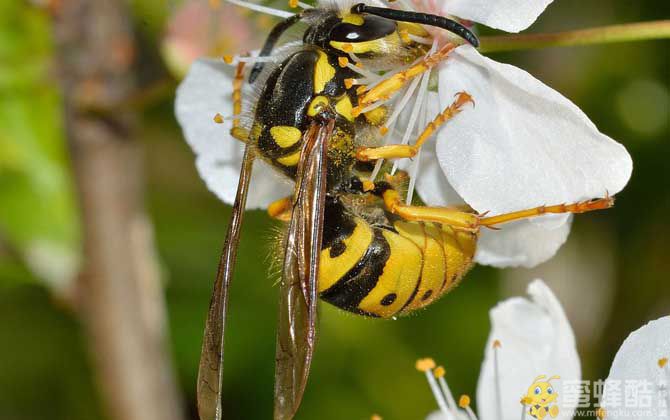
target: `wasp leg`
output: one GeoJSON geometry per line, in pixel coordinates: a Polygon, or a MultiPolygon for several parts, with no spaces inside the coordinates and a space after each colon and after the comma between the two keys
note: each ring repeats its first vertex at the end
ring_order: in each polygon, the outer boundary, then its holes
{"type": "Polygon", "coordinates": [[[392,188],[384,188],[380,194],[388,211],[399,216],[404,219],[410,221],[435,222],[448,225],[456,229],[471,231],[478,231],[481,226],[493,228],[497,225],[513,221],[530,218],[546,214],[582,213],[591,211],[607,209],[613,206],[614,202],[613,197],[609,197],[574,203],[549,206],[544,206],[488,217],[483,217],[474,213],[465,212],[457,208],[439,207],[428,207],[407,205],[402,202],[397,191],[392,188]]]}
{"type": "Polygon", "coordinates": [[[419,136],[413,145],[403,145],[399,144],[376,147],[365,147],[358,149],[356,157],[358,161],[371,161],[381,159],[411,158],[415,156],[423,145],[435,132],[438,128],[459,113],[464,105],[468,103],[474,103],[471,96],[465,92],[460,92],[452,104],[447,107],[430,122],[419,136]]]}
{"type": "Polygon", "coordinates": [[[603,198],[573,203],[548,206],[542,206],[524,210],[487,217],[480,218],[479,225],[490,227],[504,223],[538,216],[551,213],[555,214],[572,213],[582,213],[591,211],[607,209],[613,206],[615,198],[607,196],[603,198]]]}
{"type": "Polygon", "coordinates": [[[285,197],[271,203],[268,207],[267,211],[269,216],[275,219],[287,222],[290,221],[293,206],[292,197],[285,197]]]}
{"type": "Polygon", "coordinates": [[[245,143],[248,141],[249,136],[249,132],[247,129],[240,127],[239,115],[242,113],[242,88],[244,81],[244,70],[245,62],[238,63],[233,81],[233,91],[232,95],[233,105],[233,113],[235,116],[233,120],[233,126],[230,131],[232,137],[245,143]]]}
{"type": "Polygon", "coordinates": [[[430,207],[406,205],[402,202],[398,193],[395,189],[387,188],[381,194],[384,204],[388,211],[399,216],[404,219],[410,221],[435,222],[451,226],[456,229],[476,232],[478,229],[479,216],[473,213],[468,213],[456,208],[440,207],[430,207]]]}
{"type": "Polygon", "coordinates": [[[354,108],[354,113],[360,113],[365,106],[380,100],[388,98],[404,86],[407,82],[432,68],[447,57],[451,51],[455,48],[455,44],[448,43],[438,51],[426,57],[422,60],[403,71],[395,74],[384,80],[375,86],[358,98],[358,106],[354,108]]]}
{"type": "Polygon", "coordinates": [[[242,88],[244,81],[244,71],[245,63],[243,62],[238,63],[233,81],[233,91],[232,95],[233,103],[233,113],[235,117],[233,121],[233,127],[239,127],[239,116],[242,111],[242,88]]]}

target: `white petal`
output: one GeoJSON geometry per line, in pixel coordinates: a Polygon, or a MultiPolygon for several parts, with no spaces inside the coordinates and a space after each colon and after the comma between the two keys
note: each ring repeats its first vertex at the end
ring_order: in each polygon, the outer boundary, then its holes
{"type": "MultiPolygon", "coordinates": [[[[460,196],[479,213],[488,211],[493,215],[545,205],[566,203],[616,194],[626,185],[632,170],[631,158],[623,146],[600,132],[577,106],[521,69],[488,59],[469,46],[462,46],[444,63],[439,73],[439,91],[441,106],[449,106],[457,92],[465,91],[472,95],[476,104],[475,108],[467,107],[438,133],[436,150],[439,163],[449,182],[460,196]]],[[[557,232],[543,234],[540,230],[527,228],[524,240],[534,232],[538,241],[531,240],[524,243],[509,243],[509,248],[490,250],[482,243],[482,251],[508,255],[510,260],[501,264],[512,264],[513,260],[523,259],[525,265],[532,265],[529,261],[540,262],[551,257],[565,239],[564,235],[557,232]],[[534,253],[532,259],[527,253],[534,253]]],[[[555,228],[569,218],[562,216],[548,224],[536,220],[532,222],[547,229],[555,228]]]]}
{"type": "Polygon", "coordinates": [[[452,15],[465,19],[480,23],[490,27],[503,30],[509,32],[519,32],[529,27],[553,0],[444,0],[443,12],[452,15]]]}
{"type": "Polygon", "coordinates": [[[536,266],[554,255],[567,238],[570,230],[570,222],[562,224],[556,227],[545,227],[529,221],[518,221],[503,225],[500,230],[482,229],[475,257],[476,263],[500,267],[518,266],[531,267],[536,266]]]}
{"type": "MultiPolygon", "coordinates": [[[[232,115],[232,68],[219,60],[200,59],[193,63],[188,74],[177,90],[175,105],[175,113],[187,141],[197,155],[196,164],[198,171],[210,190],[226,203],[233,204],[236,193],[244,145],[229,134],[230,124],[216,124],[213,119],[217,113],[227,116],[232,115]]],[[[266,163],[257,160],[254,164],[254,169],[246,208],[264,208],[271,202],[281,197],[290,195],[292,188],[288,182],[284,182],[266,163]]]]}
{"type": "MultiPolygon", "coordinates": [[[[427,205],[434,206],[457,206],[465,204],[463,200],[449,184],[443,173],[436,156],[435,151],[435,137],[433,136],[426,141],[422,148],[418,171],[416,175],[416,189],[422,199],[427,205]]],[[[426,99],[426,112],[430,121],[441,112],[439,97],[437,93],[428,91],[426,99]]],[[[414,161],[406,159],[399,160],[399,168],[410,172],[414,161]]],[[[406,112],[400,116],[397,129],[403,131],[407,124],[406,112]]],[[[419,133],[424,127],[420,118],[415,128],[419,133]]],[[[414,141],[412,136],[410,143],[414,141]]]]}
{"type": "Polygon", "coordinates": [[[663,369],[659,365],[659,359],[670,357],[670,315],[651,322],[630,334],[623,343],[616,355],[607,379],[603,396],[601,400],[607,413],[606,420],[637,419],[670,419],[669,409],[670,396],[668,388],[670,384],[670,370],[667,364],[663,369]]]}
{"type": "Polygon", "coordinates": [[[434,206],[458,206],[466,203],[451,186],[444,175],[434,152],[434,145],[427,144],[422,151],[419,169],[417,175],[416,189],[422,199],[427,205],[434,206]]]}
{"type": "MultiPolygon", "coordinates": [[[[280,175],[268,164],[261,160],[255,160],[253,167],[253,172],[247,199],[247,209],[266,208],[272,202],[281,198],[291,195],[293,190],[293,185],[288,179],[280,175]]],[[[235,198],[240,170],[240,161],[230,162],[219,160],[215,157],[199,156],[196,160],[196,167],[204,180],[209,190],[216,194],[225,203],[232,204],[235,198]]],[[[241,158],[244,150],[240,148],[234,152],[241,158]]]]}
{"type": "Polygon", "coordinates": [[[550,382],[559,395],[557,400],[560,404],[560,411],[556,419],[570,419],[569,412],[576,407],[561,399],[561,383],[567,380],[581,380],[581,370],[573,333],[561,305],[548,287],[540,280],[535,280],[528,287],[529,300],[525,298],[512,298],[500,303],[489,312],[492,325],[479,378],[477,391],[478,411],[480,420],[518,420],[521,416],[521,408],[520,401],[539,375],[546,375],[545,381],[553,375],[559,375],[561,379],[554,379],[550,382]],[[495,383],[495,366],[493,342],[498,339],[502,345],[498,348],[499,387],[495,383]],[[500,389],[501,413],[496,401],[497,389],[500,389]]]}
{"type": "MultiPolygon", "coordinates": [[[[556,253],[566,240],[570,230],[570,222],[564,223],[562,217],[555,226],[549,223],[536,223],[532,221],[519,221],[506,224],[498,230],[482,229],[474,261],[480,264],[502,267],[518,266],[533,267],[545,261],[556,253]]],[[[435,146],[433,138],[427,142],[422,151],[420,165],[417,177],[416,189],[423,201],[429,206],[459,206],[466,203],[449,183],[440,166],[434,151],[435,146]]],[[[409,170],[411,164],[403,162],[400,168],[409,170]]],[[[572,216],[567,216],[570,221],[572,216]]]]}

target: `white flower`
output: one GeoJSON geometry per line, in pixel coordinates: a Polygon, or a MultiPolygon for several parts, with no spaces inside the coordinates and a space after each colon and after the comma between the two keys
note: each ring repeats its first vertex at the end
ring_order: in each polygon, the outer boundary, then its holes
{"type": "MultiPolygon", "coordinates": [[[[577,106],[527,73],[513,66],[498,63],[481,55],[469,45],[460,45],[434,71],[417,78],[387,101],[387,105],[392,109],[388,132],[383,141],[389,143],[412,142],[430,120],[453,101],[455,93],[465,91],[473,97],[476,107],[467,106],[454,118],[446,123],[414,159],[397,162],[396,167],[409,170],[411,181],[407,201],[411,200],[414,187],[429,206],[445,206],[466,203],[478,212],[493,215],[545,205],[574,202],[618,193],[626,185],[632,170],[632,162],[625,148],[600,132],[577,106]],[[438,93],[428,91],[436,84],[438,93]]],[[[225,202],[232,203],[237,183],[242,145],[229,136],[229,126],[213,124],[212,117],[217,113],[231,115],[231,73],[214,61],[197,61],[177,92],[176,113],[188,141],[196,153],[198,170],[210,189],[225,202]]],[[[563,214],[505,224],[500,231],[483,230],[476,255],[476,262],[497,266],[533,266],[550,258],[568,237],[571,217],[563,214]]],[[[508,31],[519,31],[528,27],[551,1],[547,0],[445,0],[437,6],[436,0],[412,1],[418,10],[452,15],[508,31]]],[[[255,167],[248,208],[261,208],[281,196],[290,194],[290,188],[264,164],[260,162],[255,167]]],[[[455,39],[445,32],[430,30],[434,37],[431,51],[436,51],[444,41],[455,39]]],[[[360,70],[366,84],[382,77],[360,70]]],[[[338,3],[352,4],[350,0],[329,0],[338,3]]],[[[408,1],[393,3],[413,7],[408,1]]],[[[286,12],[274,11],[276,15],[285,16],[286,12]]]]}
{"type": "MultiPolygon", "coordinates": [[[[244,145],[229,135],[230,126],[213,122],[215,114],[232,115],[233,107],[231,99],[233,87],[232,86],[233,68],[225,64],[221,60],[199,59],[192,66],[187,76],[178,88],[176,96],[176,115],[187,141],[196,154],[196,166],[207,187],[225,203],[232,204],[235,198],[244,145]]],[[[289,183],[280,178],[270,166],[263,161],[255,160],[252,178],[247,200],[247,208],[265,208],[273,201],[291,194],[292,188],[289,183]]]]}
{"type": "MultiPolygon", "coordinates": [[[[477,387],[477,404],[480,420],[516,420],[522,417],[522,412],[527,412],[530,408],[521,404],[521,400],[540,383],[552,385],[552,395],[558,395],[552,404],[547,404],[547,410],[554,406],[560,407],[554,419],[570,419],[576,404],[562,399],[560,393],[562,381],[578,381],[581,377],[581,369],[573,332],[560,304],[550,289],[540,280],[535,280],[528,287],[529,299],[518,297],[509,299],[500,303],[490,311],[491,327],[477,387]]],[[[473,418],[474,412],[469,413],[458,410],[442,372],[437,370],[426,372],[429,379],[437,372],[439,389],[433,388],[439,405],[447,408],[431,415],[430,420],[447,419],[464,419],[473,418]]],[[[469,410],[469,399],[462,400],[460,406],[469,410]]]]}
{"type": "MultiPolygon", "coordinates": [[[[488,211],[492,215],[544,205],[564,203],[616,194],[626,185],[632,170],[632,161],[624,147],[600,132],[582,111],[566,98],[522,70],[510,65],[501,64],[483,56],[468,44],[457,48],[438,69],[439,78],[438,95],[441,109],[448,106],[457,92],[467,91],[476,103],[475,109],[466,109],[438,132],[434,154],[426,150],[423,165],[433,166],[430,176],[423,174],[417,177],[416,188],[423,199],[432,206],[458,204],[459,200],[452,201],[454,193],[480,213],[488,211]]],[[[501,231],[484,230],[478,245],[477,262],[497,266],[534,266],[552,257],[566,239],[569,232],[571,217],[565,215],[515,222],[503,226],[501,231]]],[[[442,11],[496,28],[517,32],[530,26],[551,1],[519,0],[444,0],[442,11]]]]}
{"type": "Polygon", "coordinates": [[[605,411],[605,420],[618,420],[634,418],[639,419],[670,419],[670,367],[667,361],[670,356],[670,315],[651,322],[630,334],[624,342],[615,357],[606,381],[601,403],[605,411]]]}
{"type": "MultiPolygon", "coordinates": [[[[630,334],[616,354],[603,388],[600,380],[585,384],[585,388],[580,386],[581,369],[573,333],[561,305],[548,287],[540,280],[536,280],[527,287],[530,298],[511,298],[497,305],[490,313],[492,329],[488,339],[477,388],[477,406],[480,420],[511,420],[532,418],[528,413],[530,400],[522,397],[532,397],[535,385],[549,382],[557,396],[554,403],[558,408],[553,416],[547,415],[545,419],[571,419],[576,409],[592,409],[599,406],[598,417],[605,420],[652,419],[657,420],[670,419],[670,315],[651,322],[630,334]],[[599,399],[579,405],[580,391],[599,399]],[[546,376],[537,380],[539,375],[546,376]]],[[[421,359],[416,366],[425,371],[440,410],[430,414],[426,420],[476,419],[467,397],[459,409],[445,379],[444,368],[435,368],[431,359],[421,359]]]]}

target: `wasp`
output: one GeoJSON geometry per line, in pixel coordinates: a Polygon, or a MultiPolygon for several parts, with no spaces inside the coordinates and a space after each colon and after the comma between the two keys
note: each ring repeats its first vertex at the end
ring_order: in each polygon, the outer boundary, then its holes
{"type": "Polygon", "coordinates": [[[248,118],[235,117],[231,135],[246,144],[236,197],[207,318],[198,382],[198,404],[201,420],[220,419],[224,328],[229,291],[254,160],[261,159],[295,182],[294,194],[268,206],[269,215],[287,223],[281,243],[284,253],[281,268],[280,295],[276,353],[274,417],[278,419],[291,419],[297,411],[305,388],[316,341],[317,303],[319,298],[344,310],[365,316],[387,318],[406,314],[429,305],[453,288],[472,266],[480,229],[547,213],[577,213],[611,207],[612,198],[542,207],[488,217],[464,208],[429,207],[402,201],[406,173],[375,169],[377,161],[413,157],[439,127],[460,112],[473,99],[464,91],[430,122],[412,144],[380,145],[391,111],[383,102],[446,58],[460,42],[478,46],[478,39],[465,25],[442,16],[360,4],[343,8],[323,6],[308,8],[281,21],[271,31],[246,80],[255,89],[249,110],[242,110],[242,89],[247,74],[243,62],[238,64],[233,93],[234,113],[248,118]],[[289,46],[276,47],[281,35],[298,23],[307,24],[300,41],[289,46]],[[427,26],[451,33],[451,41],[437,49],[422,41],[430,38],[427,26]],[[379,80],[367,86],[356,81],[364,72],[379,74],[379,80]],[[262,60],[274,52],[280,60],[262,60]]]}

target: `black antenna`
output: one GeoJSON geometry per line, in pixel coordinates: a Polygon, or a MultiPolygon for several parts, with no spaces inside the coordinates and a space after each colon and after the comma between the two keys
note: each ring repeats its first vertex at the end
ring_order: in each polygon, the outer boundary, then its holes
{"type": "Polygon", "coordinates": [[[475,47],[479,47],[479,41],[474,33],[460,23],[442,16],[417,12],[397,10],[393,9],[368,6],[360,2],[351,8],[351,13],[358,14],[366,13],[397,21],[415,23],[438,27],[447,30],[461,37],[475,47]]]}
{"type": "MultiPolygon", "coordinates": [[[[287,18],[275,25],[269,34],[259,54],[259,57],[268,56],[272,51],[275,45],[281,36],[286,30],[303,18],[303,13],[298,13],[287,18]]],[[[257,62],[251,70],[248,82],[253,83],[264,68],[264,62],[257,62]]]]}

